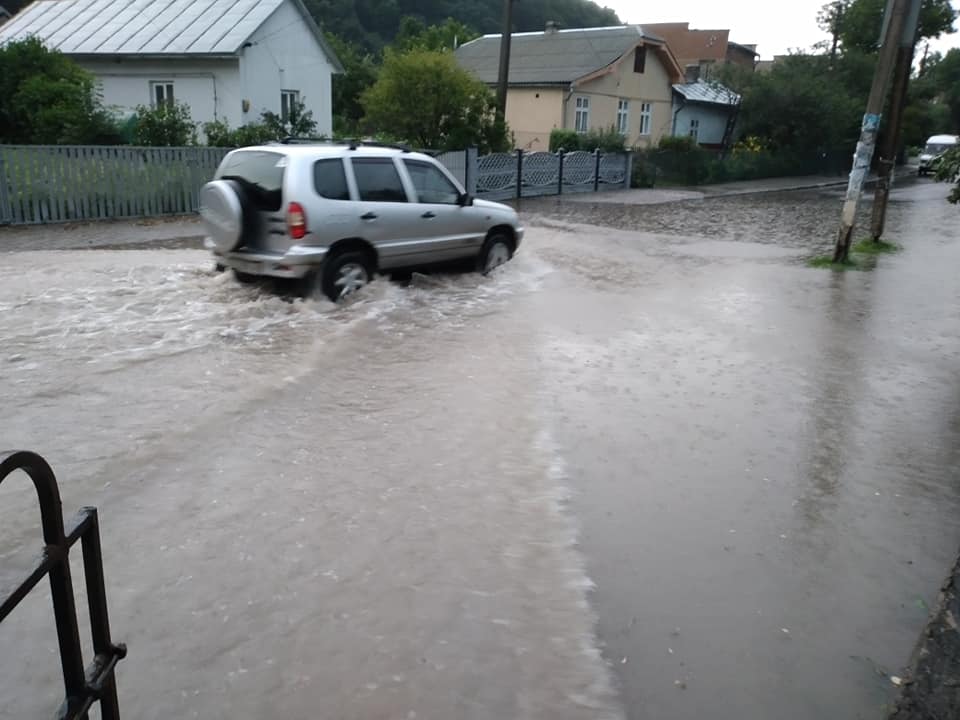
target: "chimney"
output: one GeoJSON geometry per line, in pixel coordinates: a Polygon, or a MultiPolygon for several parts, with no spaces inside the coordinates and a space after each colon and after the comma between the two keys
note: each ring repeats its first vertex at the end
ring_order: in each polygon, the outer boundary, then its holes
{"type": "Polygon", "coordinates": [[[701,69],[699,64],[691,64],[686,66],[685,71],[685,83],[695,83],[699,81],[701,69]]]}
{"type": "Polygon", "coordinates": [[[559,30],[559,22],[552,20],[548,20],[545,25],[545,34],[550,35],[556,34],[559,30]]]}

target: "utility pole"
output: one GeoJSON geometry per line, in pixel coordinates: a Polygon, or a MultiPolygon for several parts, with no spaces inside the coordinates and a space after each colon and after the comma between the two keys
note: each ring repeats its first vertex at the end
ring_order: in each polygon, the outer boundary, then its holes
{"type": "Polygon", "coordinates": [[[838,263],[847,261],[864,182],[873,158],[883,108],[898,49],[907,23],[913,0],[887,0],[886,17],[878,61],[865,113],[851,171],[832,262],[838,263]]]}
{"type": "Polygon", "coordinates": [[[505,118],[505,112],[508,88],[509,69],[512,32],[512,22],[513,0],[503,0],[502,31],[501,38],[497,98],[497,115],[501,120],[505,118]]]}
{"type": "Polygon", "coordinates": [[[907,101],[907,93],[917,37],[919,16],[922,0],[912,0],[910,11],[897,52],[890,103],[890,115],[880,153],[878,172],[878,180],[873,203],[871,225],[871,236],[874,242],[879,242],[885,228],[885,219],[890,192],[892,187],[896,157],[898,153],[903,116],[907,101]]]}

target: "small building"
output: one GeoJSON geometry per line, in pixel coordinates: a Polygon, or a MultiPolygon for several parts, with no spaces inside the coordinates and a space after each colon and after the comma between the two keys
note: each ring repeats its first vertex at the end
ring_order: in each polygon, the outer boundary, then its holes
{"type": "Polygon", "coordinates": [[[741,100],[738,94],[718,83],[699,81],[673,85],[674,105],[672,135],[689,135],[703,147],[711,149],[723,149],[732,136],[741,100]]]}
{"type": "MultiPolygon", "coordinates": [[[[662,136],[670,132],[672,120],[672,85],[682,80],[681,68],[662,39],[648,33],[640,26],[560,30],[552,22],[542,31],[512,34],[506,118],[518,148],[534,150],[548,149],[550,132],[555,128],[575,130],[580,133],[615,128],[624,136],[628,146],[655,146],[662,136]]],[[[495,87],[498,78],[501,35],[485,35],[463,45],[455,52],[459,64],[491,87],[495,87]]]]}
{"type": "Polygon", "coordinates": [[[0,28],[0,45],[35,35],[49,48],[59,51],[96,76],[105,106],[119,115],[131,114],[137,105],[182,102],[189,106],[194,122],[222,120],[235,127],[259,120],[264,110],[285,115],[293,102],[302,102],[318,124],[317,133],[332,133],[331,74],[343,72],[340,62],[300,0],[140,0],[134,3],[111,0],[36,0],[0,28]]]}

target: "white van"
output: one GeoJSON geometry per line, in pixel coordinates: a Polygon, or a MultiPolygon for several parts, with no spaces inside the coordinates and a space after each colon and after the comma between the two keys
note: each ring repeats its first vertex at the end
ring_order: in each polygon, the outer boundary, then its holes
{"type": "Polygon", "coordinates": [[[927,174],[935,170],[935,163],[943,154],[960,143],[960,136],[954,135],[935,135],[928,139],[924,149],[919,158],[919,163],[918,174],[922,176],[927,174]]]}

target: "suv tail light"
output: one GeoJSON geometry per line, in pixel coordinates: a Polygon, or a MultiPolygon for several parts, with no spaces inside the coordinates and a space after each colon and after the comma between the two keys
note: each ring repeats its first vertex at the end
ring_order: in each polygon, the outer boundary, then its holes
{"type": "Polygon", "coordinates": [[[289,234],[294,239],[301,239],[307,234],[307,221],[304,209],[298,202],[290,202],[287,209],[287,215],[286,219],[289,234]]]}

